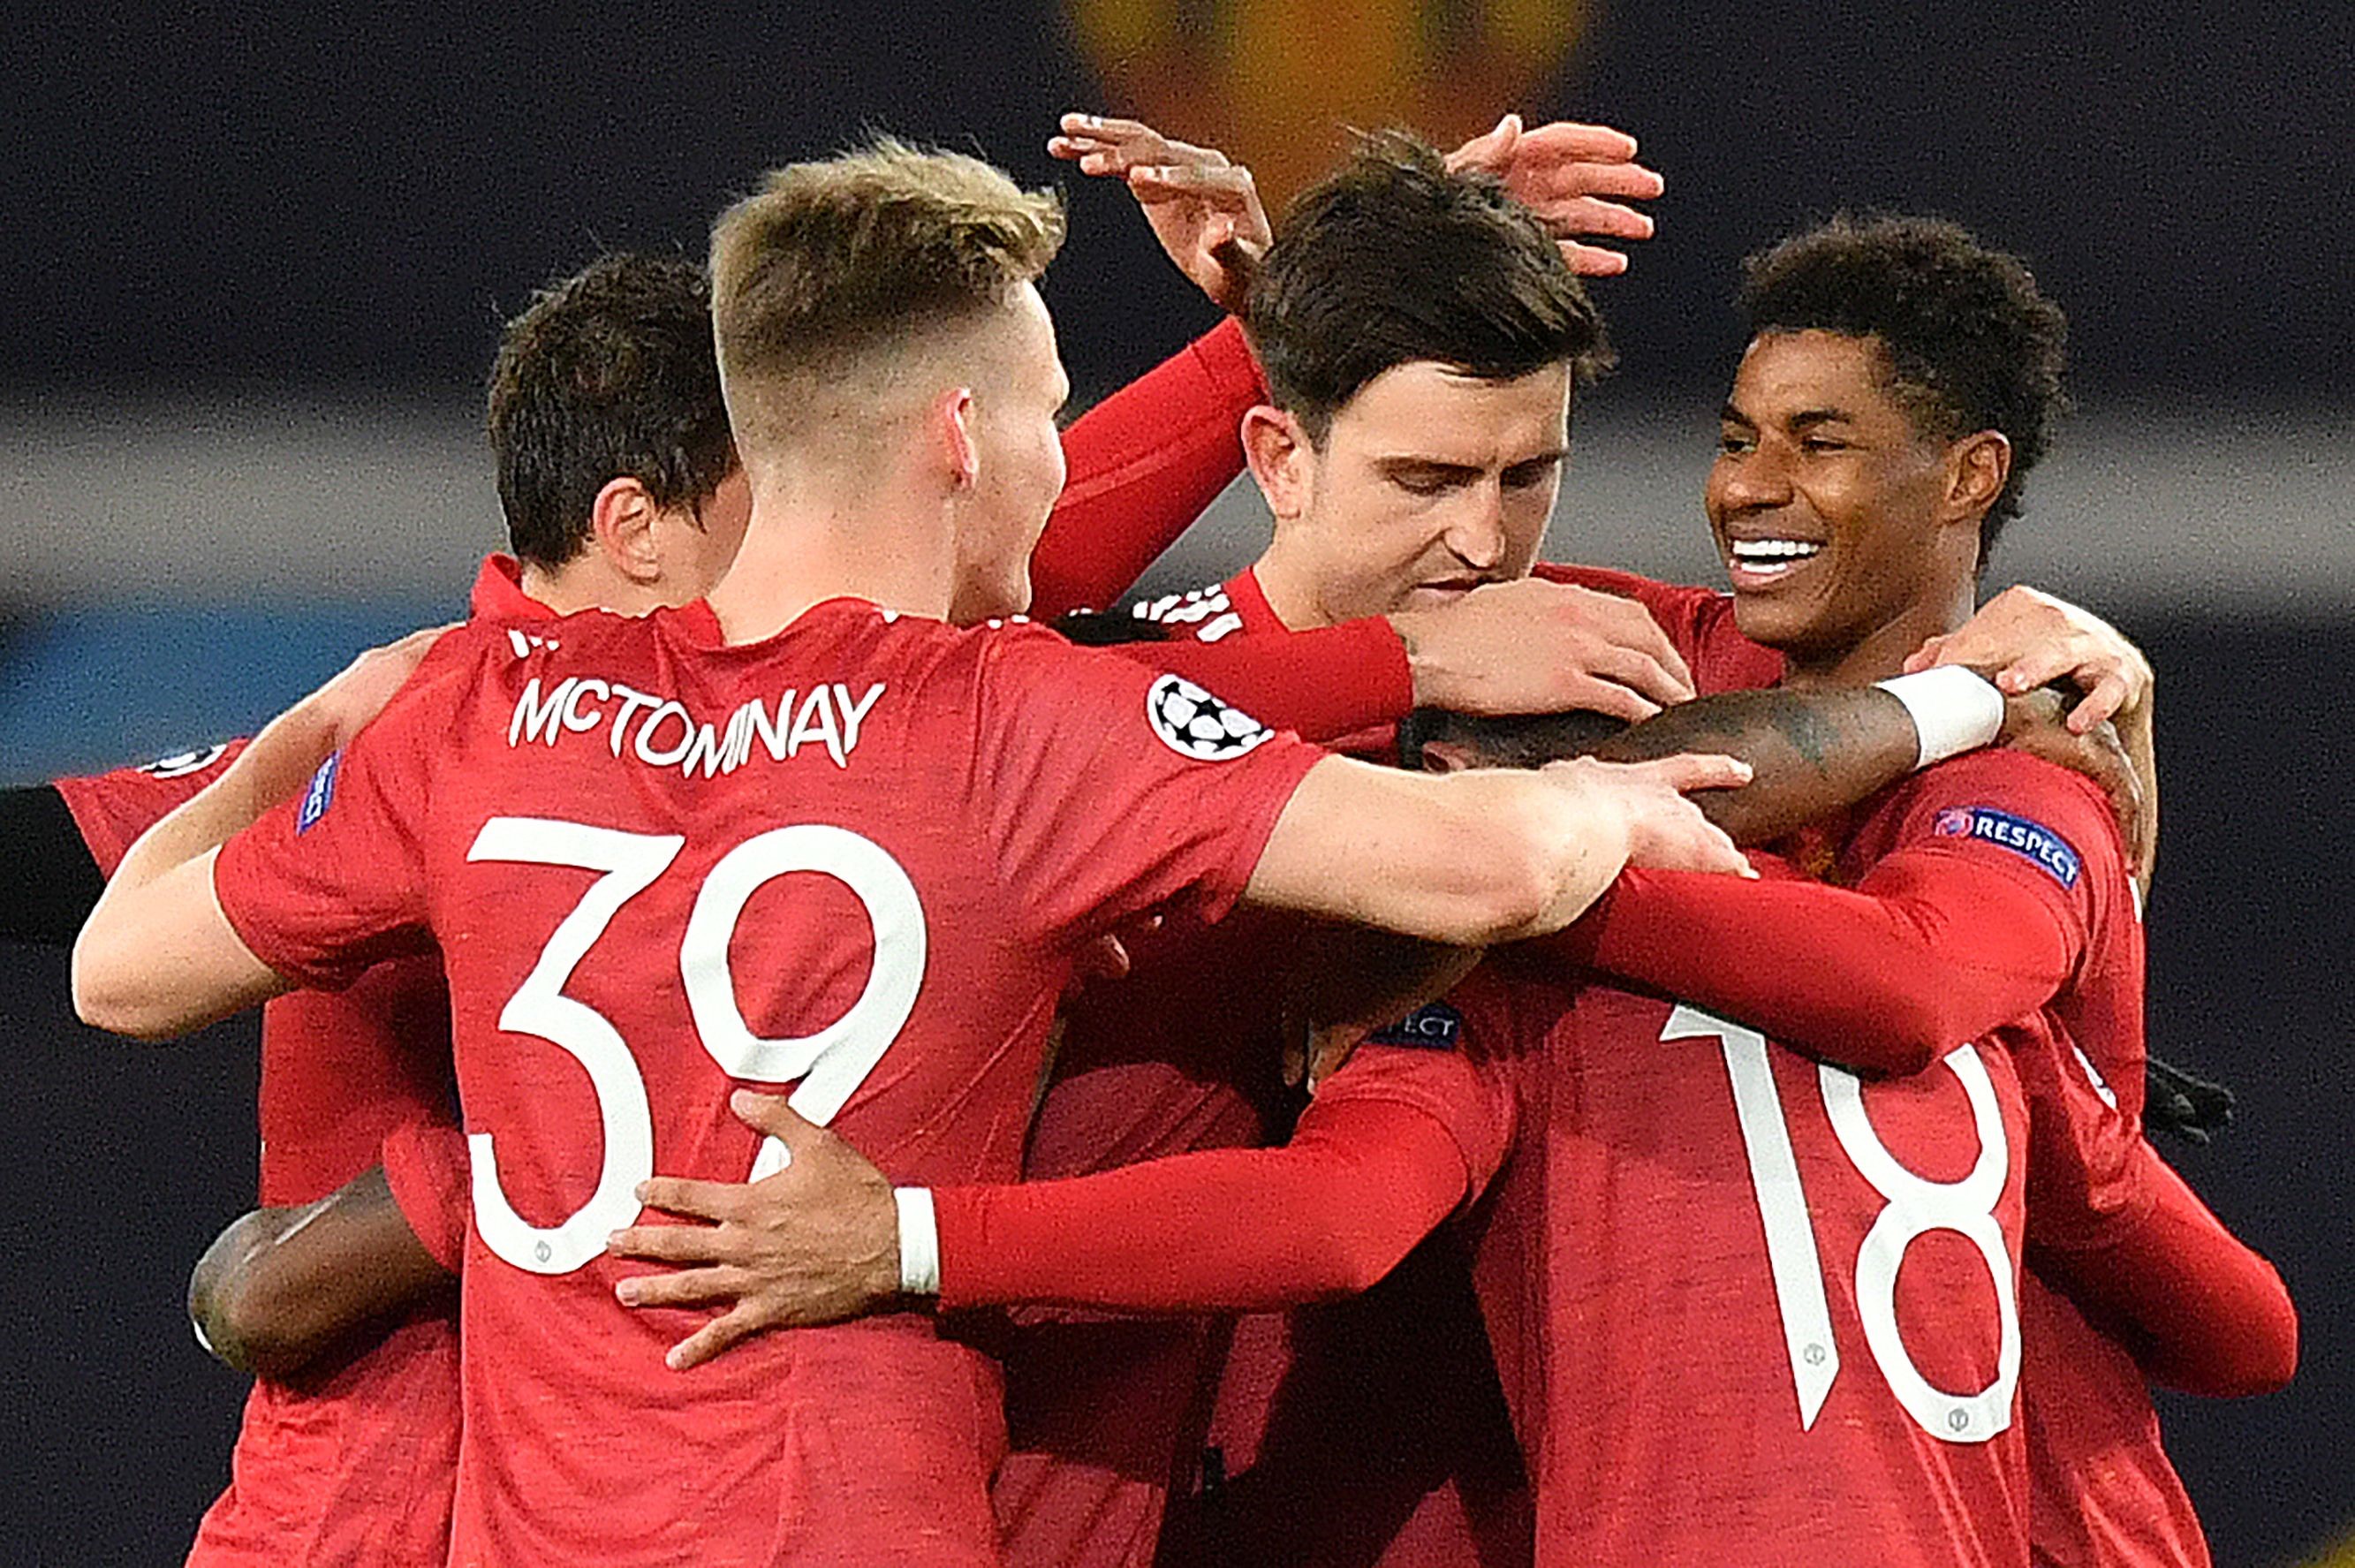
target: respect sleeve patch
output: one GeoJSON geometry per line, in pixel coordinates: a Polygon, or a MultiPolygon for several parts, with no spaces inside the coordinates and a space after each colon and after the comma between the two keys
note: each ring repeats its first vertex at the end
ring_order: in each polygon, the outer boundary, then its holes
{"type": "Polygon", "coordinates": [[[2073,889],[2081,874],[2082,861],[2078,852],[2058,833],[2033,820],[1986,806],[1957,806],[1940,809],[1933,827],[1936,837],[1966,838],[1998,845],[2032,861],[2065,889],[2073,889]]]}
{"type": "Polygon", "coordinates": [[[297,811],[296,829],[297,835],[306,832],[321,819],[333,802],[341,753],[337,752],[330,755],[315,772],[306,789],[297,811]]]}
{"type": "Polygon", "coordinates": [[[1432,1002],[1367,1037],[1367,1043],[1432,1050],[1448,1051],[1457,1049],[1462,1041],[1463,1016],[1459,1009],[1444,1001],[1432,1002]]]}

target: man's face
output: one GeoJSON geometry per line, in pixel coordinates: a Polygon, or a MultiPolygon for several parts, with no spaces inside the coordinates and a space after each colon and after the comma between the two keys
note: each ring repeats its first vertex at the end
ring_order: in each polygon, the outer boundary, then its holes
{"type": "Polygon", "coordinates": [[[1886,357],[1879,339],[1811,330],[1762,335],[1745,351],[1722,414],[1720,453],[1708,478],[1705,507],[1734,592],[1737,626],[1753,641],[1797,654],[1835,653],[1855,645],[1934,590],[1933,578],[1946,568],[1937,549],[1947,487],[1945,443],[1922,435],[1890,388],[1886,357]]]}
{"type": "Polygon", "coordinates": [[[1568,366],[1555,366],[1508,381],[1485,380],[1428,360],[1395,366],[1369,382],[1335,415],[1321,447],[1303,447],[1295,453],[1299,481],[1297,515],[1278,517],[1284,548],[1298,560],[1326,618],[1335,621],[1451,603],[1476,585],[1524,577],[1536,559],[1556,498],[1567,452],[1571,381],[1568,366]]]}
{"type": "Polygon", "coordinates": [[[1064,485],[1066,471],[1057,417],[1069,393],[1050,317],[1034,286],[1025,283],[1002,320],[989,325],[990,374],[975,387],[967,429],[979,464],[975,485],[960,517],[957,540],[958,575],[949,619],[962,624],[1022,613],[1030,603],[1029,558],[1064,485]]]}

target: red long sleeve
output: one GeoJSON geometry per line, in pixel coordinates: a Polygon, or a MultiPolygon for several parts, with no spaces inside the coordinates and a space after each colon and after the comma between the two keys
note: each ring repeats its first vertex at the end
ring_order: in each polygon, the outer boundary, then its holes
{"type": "Polygon", "coordinates": [[[1102,608],[1116,601],[1243,468],[1241,415],[1264,396],[1264,380],[1237,323],[1230,319],[1081,417],[1064,434],[1068,483],[1032,558],[1033,617],[1044,620],[1078,608],[1102,608]]]}
{"type": "Polygon", "coordinates": [[[2068,1296],[2089,1321],[2129,1351],[2147,1378],[2188,1392],[2219,1398],[2268,1392],[2288,1381],[2298,1356],[2296,1312],[2276,1272],[2234,1236],[2143,1138],[2137,1115],[2126,1111],[2069,1037],[2048,1016],[2035,1029],[2010,1031],[2011,1061],[2028,1101],[2030,1136],[2027,1181],[2028,1260],[2039,1276],[2068,1296]]]}
{"type": "Polygon", "coordinates": [[[1376,1282],[1492,1176],[1509,1135],[1509,1117],[1467,1061],[1454,1054],[1367,1048],[1376,1057],[1420,1059],[1396,1064],[1422,1081],[1416,1088],[1394,1093],[1353,1061],[1326,1083],[1284,1148],[1199,1151],[1072,1179],[935,1189],[943,1308],[1031,1302],[1142,1311],[1263,1310],[1358,1292],[1376,1282]]]}
{"type": "Polygon", "coordinates": [[[1854,891],[1799,880],[1749,882],[1710,874],[1630,869],[1555,953],[1751,1025],[1786,1043],[1858,1071],[1905,1074],[1923,1070],[1947,1051],[2043,1005],[2069,980],[2083,944],[2042,900],[2012,877],[1947,856],[1902,853],[1884,861],[1854,891]]]}
{"type": "Polygon", "coordinates": [[[2038,1274],[2071,1297],[2086,1316],[2128,1349],[2147,1376],[2170,1388],[2211,1397],[2237,1397],[2279,1390],[2294,1374],[2299,1349],[2296,1309],[2278,1274],[2264,1257],[2240,1242],[2152,1147],[2138,1141],[2127,1175],[2136,1195],[2118,1222],[2083,1237],[2039,1245],[2034,1205],[2030,1209],[2031,1263],[2038,1274]]]}
{"type": "Polygon", "coordinates": [[[1327,744],[1404,720],[1414,706],[1413,683],[1401,640],[1385,619],[1370,618],[1305,632],[1239,633],[1212,643],[1188,639],[1123,645],[1119,651],[1184,676],[1273,729],[1293,731],[1308,740],[1327,744]]]}

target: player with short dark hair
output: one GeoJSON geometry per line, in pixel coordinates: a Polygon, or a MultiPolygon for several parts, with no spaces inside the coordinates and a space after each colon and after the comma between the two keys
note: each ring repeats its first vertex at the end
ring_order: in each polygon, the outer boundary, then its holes
{"type": "Polygon", "coordinates": [[[1341,171],[1312,187],[1286,211],[1283,237],[1270,251],[1251,289],[1243,320],[1263,357],[1273,401],[1292,413],[1311,442],[1325,442],[1335,415],[1383,373],[1412,361],[1433,360],[1471,379],[1503,383],[1569,365],[1578,379],[1590,379],[1612,362],[1601,315],[1541,224],[1497,181],[1460,178],[1436,149],[1401,133],[1368,136],[1341,171]],[[1337,270],[1328,259],[1337,251],[1358,258],[1355,266],[1337,270]]]}
{"type": "MultiPolygon", "coordinates": [[[[1788,880],[1735,887],[1632,870],[1556,951],[1485,977],[1332,1075],[1285,1151],[1206,1153],[1069,1182],[931,1195],[944,1306],[1034,1299],[1148,1309],[1262,1305],[1360,1288],[1502,1168],[1500,1185],[1467,1219],[1481,1235],[1476,1273],[1539,1487],[1541,1563],[2027,1560],[2151,1563],[2198,1559],[2197,1527],[2148,1486],[2109,1359],[2148,1410],[2139,1374],[2116,1349],[2061,1331],[2062,1297],[2021,1272],[2024,1238],[2164,1376],[2215,1394],[2276,1387],[2295,1362],[2296,1317],[2273,1271],[2232,1240],[2137,1136],[2141,938],[2123,837],[2084,782],[2011,751],[1958,756],[1888,789],[1824,837],[1834,885],[1788,880]],[[2073,1490],[2058,1520],[2027,1472],[2036,1445],[2073,1490]],[[1877,1076],[1806,1063],[1766,1034],[1877,1076]],[[2098,1426],[2115,1441],[2094,1466],[2083,1436],[2098,1426]],[[1563,958],[1610,977],[1570,986],[1563,958]]],[[[1792,689],[1842,688],[1872,701],[1912,646],[1960,626],[1980,561],[1977,530],[2010,477],[1999,433],[1918,424],[1872,335],[1766,328],[1734,383],[1709,508],[1737,589],[1692,604],[1690,658],[1753,624],[1788,654],[1792,689]],[[1744,572],[1735,544],[1765,539],[1818,545],[1744,572]]],[[[863,1260],[900,1213],[844,1152],[770,1106],[756,1120],[795,1148],[774,1208],[815,1235],[796,1264],[778,1234],[766,1239],[775,1277],[837,1271],[805,1297],[826,1317],[894,1287],[863,1260]]],[[[1417,739],[1486,762],[1540,762],[1590,742],[1558,722],[1449,723],[1417,739]]],[[[1974,727],[1902,686],[1931,761],[1971,743],[1974,727]]],[[[1706,703],[1654,720],[1678,747],[1712,734],[1706,703]]]]}
{"type": "Polygon", "coordinates": [[[996,1561],[986,1488],[998,1421],[990,1363],[914,1320],[769,1339],[685,1385],[664,1364],[678,1319],[620,1312],[606,1236],[639,1215],[635,1188],[657,1168],[709,1180],[762,1169],[758,1141],[725,1113],[734,1083],[800,1083],[795,1100],[914,1179],[1015,1171],[1049,1017],[1078,945],[1124,917],[1173,901],[1213,915],[1240,899],[1458,941],[1558,927],[1632,854],[1700,866],[1736,859],[1675,788],[1738,781],[1723,760],[1433,783],[1323,755],[1131,661],[1074,649],[1039,628],[954,626],[1022,610],[1028,557],[1064,477],[1053,416],[1067,389],[1034,281],[1060,240],[1060,209],[974,159],[885,143],[777,173],[714,227],[714,312],[724,388],[753,496],[743,549],[708,601],[675,613],[460,628],[438,644],[402,694],[358,737],[267,731],[215,786],[135,846],[76,944],[76,1004],[92,1022],[144,1036],[173,1032],[304,982],[334,986],[390,953],[438,946],[450,971],[456,1064],[469,1118],[474,1219],[463,1283],[464,1413],[453,1556],[516,1562],[892,1556],[900,1563],[996,1561]],[[569,1055],[587,1074],[580,1093],[551,1093],[546,1072],[569,1055]]]}
{"type": "Polygon", "coordinates": [[[517,557],[543,570],[563,567],[591,546],[599,496],[618,475],[634,479],[655,509],[684,508],[691,517],[740,470],[710,346],[709,289],[701,267],[684,258],[612,254],[544,290],[506,327],[490,377],[486,423],[497,461],[497,486],[517,557]]]}

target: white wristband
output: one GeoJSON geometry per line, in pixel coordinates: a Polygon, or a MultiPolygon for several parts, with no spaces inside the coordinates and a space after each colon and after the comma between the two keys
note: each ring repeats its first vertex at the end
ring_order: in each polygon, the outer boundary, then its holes
{"type": "Polygon", "coordinates": [[[1945,666],[1875,683],[1880,688],[1897,698],[1908,710],[1917,733],[1917,770],[1992,742],[2000,732],[2005,715],[2005,698],[1998,688],[1974,671],[1959,666],[1945,666]]]}
{"type": "Polygon", "coordinates": [[[895,1188],[892,1192],[898,1216],[900,1290],[907,1295],[937,1296],[940,1289],[940,1262],[937,1227],[932,1194],[925,1188],[895,1188]]]}

